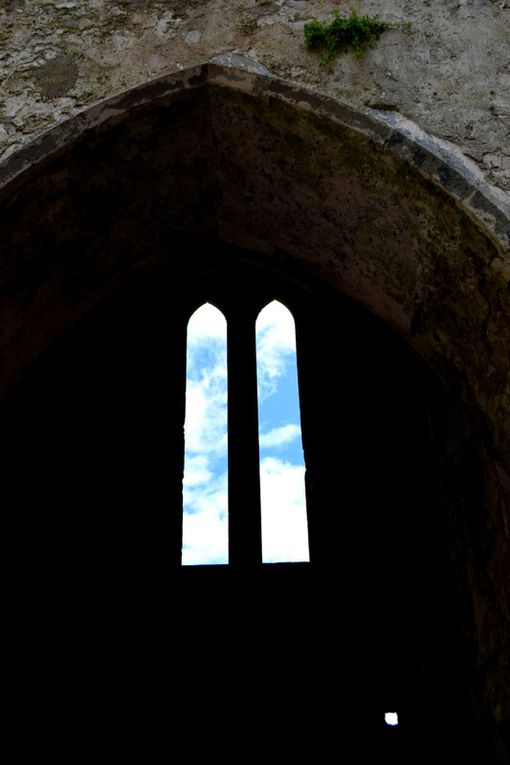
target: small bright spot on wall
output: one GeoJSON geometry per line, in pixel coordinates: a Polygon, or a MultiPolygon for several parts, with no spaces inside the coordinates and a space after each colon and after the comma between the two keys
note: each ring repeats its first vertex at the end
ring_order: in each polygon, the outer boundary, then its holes
{"type": "Polygon", "coordinates": [[[387,712],[384,717],[386,724],[393,727],[398,725],[399,723],[398,718],[398,714],[395,712],[387,712]]]}

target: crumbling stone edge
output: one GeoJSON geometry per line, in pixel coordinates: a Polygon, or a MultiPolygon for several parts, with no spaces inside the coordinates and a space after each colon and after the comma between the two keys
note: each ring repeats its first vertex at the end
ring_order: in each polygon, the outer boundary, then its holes
{"type": "Polygon", "coordinates": [[[0,189],[22,176],[25,171],[62,150],[85,133],[150,102],[169,102],[188,90],[206,88],[209,84],[253,94],[263,98],[277,98],[298,109],[312,111],[366,136],[376,144],[403,158],[426,178],[445,190],[493,240],[502,254],[510,259],[510,195],[488,183],[479,168],[453,144],[426,133],[420,127],[397,112],[367,108],[361,111],[311,89],[274,77],[259,62],[237,54],[231,54],[153,80],[98,103],[47,131],[0,163],[0,189]]]}

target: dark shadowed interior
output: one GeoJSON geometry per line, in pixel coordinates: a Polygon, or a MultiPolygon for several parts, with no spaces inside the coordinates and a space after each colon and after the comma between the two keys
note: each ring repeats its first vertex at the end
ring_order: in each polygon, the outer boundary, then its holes
{"type": "Polygon", "coordinates": [[[219,743],[225,715],[262,753],[268,748],[325,757],[340,735],[345,742],[366,735],[368,749],[407,757],[419,738],[428,757],[449,758],[470,747],[468,666],[472,648],[464,627],[469,603],[459,600],[464,564],[455,526],[460,505],[468,512],[479,502],[481,490],[476,438],[459,405],[419,358],[377,318],[324,286],[302,279],[293,267],[268,268],[267,259],[237,252],[236,266],[214,266],[214,246],[205,257],[198,257],[185,293],[174,274],[162,272],[135,283],[87,314],[48,350],[11,395],[2,433],[10,426],[8,479],[16,514],[24,518],[16,547],[19,591],[27,595],[39,624],[57,626],[78,647],[70,671],[86,697],[91,676],[128,661],[130,682],[147,682],[149,696],[166,680],[179,699],[179,726],[206,726],[219,743]],[[296,317],[303,434],[307,472],[311,564],[260,565],[257,561],[256,507],[250,482],[258,469],[255,445],[246,438],[254,412],[232,395],[228,405],[238,408],[230,470],[232,516],[237,517],[229,567],[180,568],[180,538],[186,321],[198,303],[211,299],[225,311],[229,325],[256,313],[273,296],[286,302],[296,317]],[[383,723],[386,711],[398,711],[400,726],[393,730],[383,723]]]}

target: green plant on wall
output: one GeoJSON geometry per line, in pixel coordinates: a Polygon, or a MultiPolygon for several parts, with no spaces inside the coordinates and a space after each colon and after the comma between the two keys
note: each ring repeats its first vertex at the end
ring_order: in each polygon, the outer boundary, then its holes
{"type": "Polygon", "coordinates": [[[304,29],[305,41],[308,48],[324,50],[323,61],[328,62],[332,60],[337,53],[347,48],[352,47],[355,56],[360,56],[363,52],[365,47],[374,45],[382,33],[389,28],[389,24],[381,20],[376,16],[360,15],[353,9],[350,16],[344,17],[336,10],[332,10],[333,19],[329,22],[322,22],[314,18],[305,24],[304,29]]]}

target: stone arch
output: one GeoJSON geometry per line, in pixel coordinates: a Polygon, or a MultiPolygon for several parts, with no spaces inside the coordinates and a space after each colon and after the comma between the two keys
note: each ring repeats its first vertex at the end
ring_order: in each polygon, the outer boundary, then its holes
{"type": "Polygon", "coordinates": [[[2,170],[2,217],[0,234],[2,390],[7,392],[33,360],[82,314],[124,283],[132,283],[140,274],[171,265],[176,279],[186,280],[196,267],[207,270],[207,249],[219,241],[231,248],[223,259],[226,263],[239,248],[257,254],[277,270],[285,270],[288,262],[370,309],[404,338],[450,386],[466,406],[479,432],[486,480],[483,519],[473,521],[468,533],[466,564],[472,583],[474,621],[486,701],[496,722],[508,716],[508,509],[510,500],[509,265],[509,212],[504,202],[457,153],[412,126],[380,113],[362,113],[261,73],[208,64],[157,80],[99,105],[50,132],[8,160],[2,170]],[[475,528],[484,542],[474,543],[475,528]]]}
{"type": "MultiPolygon", "coordinates": [[[[15,317],[15,290],[24,292],[25,308],[35,309],[28,291],[38,289],[38,311],[42,310],[45,290],[56,289],[59,273],[67,270],[65,292],[78,285],[78,253],[84,265],[95,263],[94,289],[109,290],[112,281],[150,261],[164,260],[182,244],[215,234],[224,242],[263,252],[288,252],[382,318],[403,335],[441,374],[483,398],[479,383],[465,378],[471,369],[490,369],[493,382],[481,406],[499,420],[507,408],[505,340],[495,326],[508,315],[510,229],[507,199],[483,181],[456,150],[420,132],[418,128],[374,110],[368,115],[266,75],[209,64],[166,77],[111,99],[62,124],[8,159],[1,170],[5,233],[3,244],[9,269],[6,288],[13,314],[5,313],[6,336],[19,350],[5,349],[12,366],[21,349],[35,345],[13,339],[24,323],[15,317]],[[116,241],[107,262],[97,265],[98,256],[108,239],[96,240],[99,232],[116,241]],[[113,231],[109,224],[126,215],[126,226],[113,231]],[[479,347],[473,348],[475,327],[483,328],[479,347]]],[[[86,272],[79,275],[82,300],[92,300],[86,272]]],[[[496,428],[508,446],[508,425],[496,428]]],[[[9,371],[2,373],[2,388],[8,387],[9,371]]],[[[20,370],[30,358],[16,362],[20,370]]]]}

